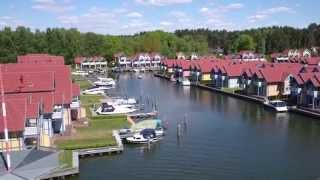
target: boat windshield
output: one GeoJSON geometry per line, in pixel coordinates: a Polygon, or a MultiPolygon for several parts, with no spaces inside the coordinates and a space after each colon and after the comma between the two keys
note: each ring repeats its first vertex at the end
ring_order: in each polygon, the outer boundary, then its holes
{"type": "Polygon", "coordinates": [[[279,102],[275,102],[271,103],[273,106],[278,107],[285,107],[286,105],[286,103],[282,101],[277,101],[279,102]]]}

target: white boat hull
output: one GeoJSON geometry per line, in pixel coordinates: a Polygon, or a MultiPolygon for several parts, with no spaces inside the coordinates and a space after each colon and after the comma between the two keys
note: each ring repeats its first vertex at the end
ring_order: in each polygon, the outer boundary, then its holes
{"type": "Polygon", "coordinates": [[[115,106],[115,110],[111,112],[103,112],[101,111],[101,107],[99,107],[96,111],[97,114],[102,115],[109,115],[122,114],[126,114],[131,113],[137,111],[137,109],[132,108],[128,108],[124,106],[123,107],[119,107],[115,106]]]}
{"type": "Polygon", "coordinates": [[[192,83],[188,80],[183,80],[182,83],[183,86],[190,86],[191,84],[192,83]]]}

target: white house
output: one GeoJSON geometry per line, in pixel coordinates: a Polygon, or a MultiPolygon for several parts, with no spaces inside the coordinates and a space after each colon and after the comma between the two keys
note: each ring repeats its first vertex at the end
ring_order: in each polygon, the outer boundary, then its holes
{"type": "Polygon", "coordinates": [[[185,54],[182,52],[177,52],[176,55],[176,59],[178,59],[185,60],[186,58],[185,54]]]}
{"type": "Polygon", "coordinates": [[[191,52],[190,59],[191,60],[195,60],[199,59],[198,55],[194,52],[192,54],[191,52]]]}
{"type": "Polygon", "coordinates": [[[92,69],[103,68],[107,67],[107,62],[105,58],[104,57],[96,56],[94,57],[76,57],[74,61],[75,61],[76,67],[76,69],[92,69]]]}

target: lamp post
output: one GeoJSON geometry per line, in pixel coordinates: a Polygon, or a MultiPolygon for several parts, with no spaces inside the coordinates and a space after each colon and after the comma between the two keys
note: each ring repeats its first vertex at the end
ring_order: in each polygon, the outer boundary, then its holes
{"type": "Polygon", "coordinates": [[[6,110],[6,106],[4,94],[3,77],[2,70],[2,66],[0,63],[0,79],[1,91],[2,109],[3,120],[4,128],[5,144],[6,160],[7,170],[10,171],[11,169],[11,159],[10,155],[9,140],[9,134],[7,124],[6,110]]]}

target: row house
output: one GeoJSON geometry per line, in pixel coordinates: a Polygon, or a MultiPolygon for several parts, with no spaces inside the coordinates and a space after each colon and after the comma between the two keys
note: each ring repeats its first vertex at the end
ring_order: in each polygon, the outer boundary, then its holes
{"type": "Polygon", "coordinates": [[[240,51],[239,53],[232,55],[231,54],[231,59],[235,61],[242,61],[246,62],[255,61],[266,61],[265,57],[263,56],[265,55],[255,53],[252,51],[240,51]]]}
{"type": "Polygon", "coordinates": [[[115,61],[120,67],[131,67],[132,62],[131,61],[124,53],[118,53],[114,55],[115,61]]]}
{"type": "Polygon", "coordinates": [[[320,89],[320,67],[316,66],[312,67],[304,67],[299,74],[293,76],[290,82],[291,83],[291,87],[290,102],[296,104],[300,106],[316,108],[320,108],[320,93],[319,95],[320,89]]]}
{"type": "Polygon", "coordinates": [[[178,60],[174,62],[174,77],[178,82],[182,82],[185,79],[189,79],[190,77],[190,68],[191,62],[189,61],[182,60],[178,60]]]}
{"type": "MultiPolygon", "coordinates": [[[[3,79],[5,99],[6,104],[16,100],[25,101],[25,109],[21,108],[14,108],[20,113],[24,113],[24,119],[18,118],[19,122],[25,125],[24,127],[20,126],[21,133],[19,133],[20,143],[20,149],[28,145],[32,145],[36,142],[41,146],[45,146],[47,147],[51,145],[51,138],[56,134],[64,133],[70,125],[72,120],[76,120],[79,116],[78,113],[80,110],[80,100],[79,102],[80,88],[78,85],[72,84],[71,77],[71,69],[69,66],[61,65],[55,62],[39,63],[31,58],[30,62],[26,63],[6,64],[1,66],[1,70],[3,75],[3,79]],[[34,61],[35,64],[30,63],[34,61]]],[[[12,129],[13,133],[16,129],[12,129]]],[[[12,146],[13,149],[17,146],[12,146]]]]}
{"type": "Polygon", "coordinates": [[[106,68],[107,66],[107,62],[105,58],[100,56],[95,56],[93,57],[76,57],[74,61],[77,70],[78,69],[82,70],[85,69],[93,69],[106,68]]]}
{"type": "Polygon", "coordinates": [[[157,53],[147,54],[149,53],[140,53],[138,54],[132,58],[131,59],[131,67],[159,67],[160,63],[162,59],[161,55],[157,53]]]}
{"type": "Polygon", "coordinates": [[[271,57],[274,63],[275,62],[291,62],[293,58],[294,59],[297,60],[302,59],[300,58],[306,59],[310,58],[314,56],[317,56],[317,53],[316,48],[313,48],[309,49],[294,49],[286,50],[282,52],[278,53],[273,53],[272,52],[271,57]]]}
{"type": "Polygon", "coordinates": [[[163,58],[160,54],[156,53],[150,53],[152,54],[144,53],[140,53],[132,57],[128,57],[123,54],[117,54],[115,55],[115,59],[118,65],[123,68],[130,67],[159,67],[160,65],[160,63],[163,58]]]}
{"type": "Polygon", "coordinates": [[[279,65],[270,64],[272,65],[265,65],[261,67],[256,67],[246,70],[242,74],[242,82],[246,84],[241,86],[245,86],[245,92],[249,95],[253,95],[260,96],[272,99],[277,98],[288,97],[290,94],[290,79],[302,69],[302,65],[298,64],[293,64],[279,65]]]}

